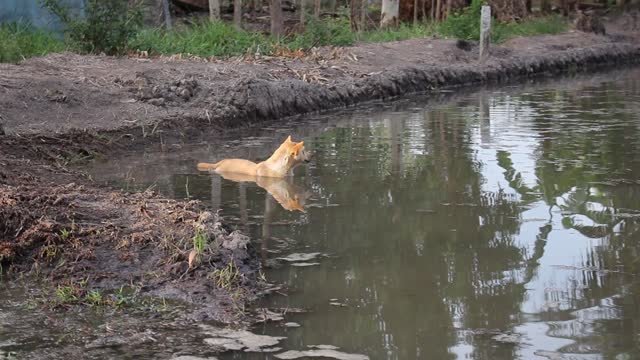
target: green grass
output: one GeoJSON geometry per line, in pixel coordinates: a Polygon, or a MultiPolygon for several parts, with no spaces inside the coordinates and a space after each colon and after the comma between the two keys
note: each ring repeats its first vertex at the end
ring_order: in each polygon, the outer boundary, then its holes
{"type": "MultiPolygon", "coordinates": [[[[479,36],[479,14],[481,1],[475,0],[470,7],[461,12],[454,14],[442,23],[403,24],[394,29],[374,30],[357,34],[351,32],[348,19],[344,18],[315,20],[311,19],[306,25],[304,32],[292,34],[276,39],[260,33],[238,30],[233,25],[222,22],[206,22],[188,27],[178,27],[169,31],[161,29],[144,29],[136,33],[128,42],[128,51],[144,51],[151,55],[187,54],[202,57],[225,57],[258,53],[271,56],[278,49],[296,50],[329,45],[336,46],[350,46],[360,42],[371,43],[395,41],[432,36],[473,40],[477,40],[479,36]]],[[[67,43],[51,35],[28,26],[13,23],[0,25],[0,62],[17,62],[29,57],[78,48],[67,39],[67,43]]],[[[530,18],[518,23],[504,23],[494,22],[492,32],[492,41],[498,43],[517,36],[525,36],[560,33],[567,30],[568,24],[564,18],[557,16],[530,18]]]]}
{"type": "Polygon", "coordinates": [[[555,34],[567,31],[569,24],[563,17],[555,15],[551,16],[541,17],[530,19],[520,23],[497,23],[492,31],[492,41],[498,43],[503,42],[511,38],[521,36],[528,36],[544,34],[555,34]]]}
{"type": "MultiPolygon", "coordinates": [[[[563,17],[555,15],[530,18],[520,22],[504,23],[493,20],[492,27],[491,41],[495,43],[503,42],[511,38],[519,36],[529,36],[543,34],[556,34],[568,30],[568,22],[563,17]]],[[[479,40],[480,32],[480,15],[483,0],[474,0],[471,5],[460,12],[451,15],[444,21],[437,25],[436,33],[440,36],[444,37],[468,40],[479,40]]]]}
{"type": "Polygon", "coordinates": [[[150,54],[189,54],[204,57],[219,56],[223,57],[242,54],[250,51],[255,52],[260,46],[262,51],[269,50],[269,41],[264,35],[235,29],[233,25],[221,22],[204,22],[204,23],[169,31],[158,29],[145,29],[138,33],[128,44],[131,49],[142,51],[146,51],[150,54]]]}
{"type": "Polygon", "coordinates": [[[398,28],[394,29],[368,31],[361,34],[360,41],[372,43],[381,42],[386,42],[404,40],[414,38],[421,38],[436,35],[438,27],[432,23],[420,23],[415,25],[411,24],[401,24],[398,28]]]}
{"type": "Polygon", "coordinates": [[[38,56],[42,56],[54,52],[60,52],[66,50],[63,41],[50,34],[40,30],[37,30],[28,24],[13,23],[0,24],[0,63],[16,63],[27,58],[38,56]]]}
{"type": "Polygon", "coordinates": [[[207,244],[207,239],[206,235],[203,230],[198,230],[193,238],[193,247],[196,252],[197,255],[201,257],[204,252],[204,249],[207,244]]]}

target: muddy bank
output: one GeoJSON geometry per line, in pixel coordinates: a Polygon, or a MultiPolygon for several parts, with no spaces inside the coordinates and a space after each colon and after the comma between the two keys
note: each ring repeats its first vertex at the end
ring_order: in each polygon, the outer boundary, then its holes
{"type": "Polygon", "coordinates": [[[0,77],[0,109],[6,132],[22,134],[63,133],[75,129],[104,132],[148,142],[148,138],[156,139],[178,133],[189,137],[189,130],[223,129],[312,112],[345,107],[368,101],[386,99],[409,93],[461,85],[498,82],[523,77],[547,75],[570,71],[585,71],[603,66],[640,62],[640,35],[620,31],[606,36],[574,32],[557,35],[514,39],[492,49],[491,58],[484,63],[477,62],[477,46],[467,50],[458,49],[454,40],[417,39],[392,43],[363,45],[339,49],[323,48],[298,58],[255,56],[225,60],[134,59],[59,54],[26,61],[19,65],[3,65],[0,77]]]}
{"type": "MultiPolygon", "coordinates": [[[[10,277],[29,276],[28,282],[43,282],[45,295],[42,305],[46,307],[63,308],[95,302],[92,291],[101,295],[100,305],[110,306],[109,295],[124,286],[139,295],[177,300],[193,306],[182,315],[191,319],[220,321],[227,323],[244,321],[248,318],[240,309],[267,285],[259,280],[259,263],[253,246],[247,237],[226,227],[215,214],[205,210],[198,201],[183,202],[164,199],[151,191],[134,194],[124,193],[97,186],[81,174],[68,170],[59,158],[46,156],[38,146],[22,147],[18,139],[4,138],[0,143],[0,260],[3,274],[10,277]]],[[[69,144],[61,151],[82,152],[84,144],[69,144]]]]}

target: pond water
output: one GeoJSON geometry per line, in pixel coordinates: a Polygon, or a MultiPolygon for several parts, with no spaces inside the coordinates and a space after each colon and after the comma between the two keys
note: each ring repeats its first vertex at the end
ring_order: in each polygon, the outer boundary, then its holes
{"type": "MultiPolygon", "coordinates": [[[[287,315],[286,320],[301,325],[295,328],[272,323],[254,332],[288,337],[282,343],[283,350],[303,350],[312,345],[332,345],[347,353],[363,354],[375,359],[631,359],[640,357],[640,164],[640,68],[470,92],[457,90],[381,104],[228,134],[223,141],[207,142],[205,136],[186,144],[167,144],[168,152],[137,154],[94,164],[87,170],[95,179],[130,191],[153,187],[164,195],[181,199],[198,199],[215,208],[232,224],[250,234],[260,250],[268,281],[287,285],[287,294],[275,294],[263,300],[260,307],[309,309],[307,313],[287,315]],[[230,157],[265,159],[289,133],[315,153],[309,166],[297,168],[294,179],[267,184],[238,183],[196,171],[196,163],[230,157]],[[293,264],[278,259],[294,253],[321,253],[317,257],[293,264]]],[[[230,353],[218,358],[271,359],[271,354],[230,353]]]]}

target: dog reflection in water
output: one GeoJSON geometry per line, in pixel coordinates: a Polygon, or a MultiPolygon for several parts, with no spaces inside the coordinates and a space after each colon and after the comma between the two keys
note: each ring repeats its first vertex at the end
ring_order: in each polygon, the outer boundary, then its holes
{"type": "Polygon", "coordinates": [[[308,192],[292,183],[290,178],[259,177],[235,173],[231,173],[219,172],[220,176],[225,179],[237,182],[254,182],[259,186],[264,189],[285,209],[289,211],[298,211],[305,212],[304,206],[309,195],[308,192]]]}

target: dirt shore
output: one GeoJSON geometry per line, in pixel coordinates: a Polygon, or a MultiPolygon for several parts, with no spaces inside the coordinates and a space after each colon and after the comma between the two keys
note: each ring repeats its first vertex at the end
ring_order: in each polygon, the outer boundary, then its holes
{"type": "Polygon", "coordinates": [[[236,303],[253,299],[265,285],[259,281],[259,264],[252,244],[240,233],[231,233],[219,219],[196,202],[167,201],[152,193],[127,194],[94,185],[89,178],[68,169],[67,164],[141,146],[158,145],[173,141],[188,141],[195,133],[236,128],[260,122],[446,87],[495,82],[574,71],[585,71],[607,66],[640,62],[640,36],[612,23],[607,36],[571,32],[559,35],[517,38],[492,48],[490,60],[479,64],[475,45],[464,51],[452,40],[418,39],[392,43],[363,45],[339,49],[323,48],[298,58],[257,56],[224,60],[123,58],[61,54],[27,60],[18,65],[0,64],[0,118],[6,135],[0,135],[0,263],[8,274],[33,273],[50,280],[54,286],[84,282],[78,296],[89,289],[111,290],[131,283],[144,293],[176,299],[200,306],[190,315],[226,322],[242,321],[236,303]],[[189,255],[194,246],[194,237],[205,235],[206,251],[189,267],[189,255]],[[231,266],[237,276],[231,286],[219,286],[215,281],[220,271],[231,266]]]}

